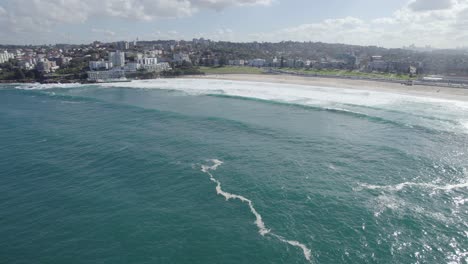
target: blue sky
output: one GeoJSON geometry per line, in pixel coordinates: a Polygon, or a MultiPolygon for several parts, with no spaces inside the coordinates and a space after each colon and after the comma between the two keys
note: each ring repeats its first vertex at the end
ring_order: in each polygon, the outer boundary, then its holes
{"type": "Polygon", "coordinates": [[[140,39],[144,40],[165,39],[191,39],[195,37],[202,37],[218,40],[241,41],[278,41],[287,40],[332,42],[393,47],[415,44],[420,46],[431,45],[437,47],[453,47],[462,46],[468,39],[466,31],[468,24],[468,0],[330,0],[326,1],[308,0],[98,0],[0,0],[0,42],[19,44],[80,43],[87,43],[95,40],[108,41],[140,39]]]}

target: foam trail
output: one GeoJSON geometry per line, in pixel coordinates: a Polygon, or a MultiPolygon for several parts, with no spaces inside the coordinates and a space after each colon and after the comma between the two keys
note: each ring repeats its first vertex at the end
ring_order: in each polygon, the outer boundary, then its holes
{"type": "Polygon", "coordinates": [[[226,200],[233,199],[237,199],[242,201],[243,202],[247,203],[252,213],[255,215],[256,219],[255,223],[259,229],[259,233],[263,236],[268,233],[270,232],[270,230],[266,228],[261,216],[255,209],[253,205],[252,201],[242,196],[233,194],[223,191],[221,187],[221,183],[216,179],[213,176],[209,171],[212,170],[216,170],[218,166],[219,166],[224,162],[222,162],[218,160],[213,160],[214,164],[213,166],[207,166],[203,165],[202,167],[202,171],[206,173],[210,176],[210,180],[216,183],[217,184],[216,188],[217,194],[224,196],[226,200]]]}
{"type": "Polygon", "coordinates": [[[303,251],[304,257],[309,261],[311,261],[311,250],[308,248],[303,244],[297,241],[291,240],[287,240],[284,238],[280,236],[273,233],[271,235],[277,238],[281,241],[285,243],[287,243],[293,246],[301,248],[303,251]]]}
{"type": "Polygon", "coordinates": [[[288,240],[281,236],[273,233],[266,226],[262,219],[261,215],[255,209],[252,201],[243,196],[229,193],[222,190],[220,181],[216,179],[210,171],[216,170],[223,162],[214,158],[211,162],[213,162],[213,166],[203,165],[201,167],[201,171],[209,175],[212,182],[216,183],[216,190],[218,195],[222,195],[227,200],[233,199],[237,199],[245,203],[247,203],[252,213],[256,218],[255,223],[258,228],[260,235],[264,236],[268,234],[274,237],[283,242],[302,249],[304,256],[307,261],[311,262],[311,250],[301,243],[297,241],[292,240],[288,240]]]}
{"type": "Polygon", "coordinates": [[[406,182],[394,185],[376,185],[364,184],[360,184],[360,188],[355,188],[355,190],[366,189],[374,190],[378,189],[390,191],[399,191],[406,187],[419,187],[431,189],[436,190],[443,190],[448,191],[456,189],[467,188],[468,188],[468,182],[457,184],[450,184],[442,186],[437,185],[428,183],[421,183],[407,182],[406,182]]]}

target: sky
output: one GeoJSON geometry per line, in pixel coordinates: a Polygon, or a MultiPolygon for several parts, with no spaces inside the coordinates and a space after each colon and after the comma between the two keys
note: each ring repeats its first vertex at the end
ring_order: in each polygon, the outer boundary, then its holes
{"type": "Polygon", "coordinates": [[[375,45],[390,48],[397,48],[414,44],[421,47],[430,46],[437,48],[452,48],[463,47],[468,44],[468,0],[277,0],[0,0],[0,44],[24,44],[89,43],[95,40],[108,42],[119,41],[172,39],[179,40],[203,37],[208,39],[241,42],[259,41],[277,42],[286,40],[352,44],[361,45],[375,45]]]}

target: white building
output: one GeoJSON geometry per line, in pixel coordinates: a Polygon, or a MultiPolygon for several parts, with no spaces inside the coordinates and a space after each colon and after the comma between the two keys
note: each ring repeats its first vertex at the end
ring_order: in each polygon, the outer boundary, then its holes
{"type": "Polygon", "coordinates": [[[14,59],[15,57],[16,56],[12,53],[7,52],[9,51],[3,51],[5,52],[0,52],[0,63],[4,63],[9,61],[10,59],[14,59]]]}
{"type": "Polygon", "coordinates": [[[113,67],[123,67],[125,64],[125,52],[117,51],[115,52],[110,52],[109,55],[109,61],[112,63],[113,67]]]}
{"type": "Polygon", "coordinates": [[[243,60],[229,60],[228,63],[229,65],[238,66],[243,66],[245,65],[245,61],[243,60]]]}
{"type": "Polygon", "coordinates": [[[142,65],[156,65],[158,63],[158,59],[156,58],[138,58],[138,61],[137,62],[142,65]]]}
{"type": "Polygon", "coordinates": [[[21,61],[19,62],[20,68],[27,70],[31,70],[34,69],[34,64],[33,66],[30,62],[26,61],[21,61]]]}
{"type": "Polygon", "coordinates": [[[110,70],[108,71],[89,71],[87,72],[88,76],[88,81],[95,82],[102,82],[115,81],[126,80],[125,73],[123,70],[110,70]]]}
{"type": "Polygon", "coordinates": [[[160,72],[168,70],[171,70],[169,63],[165,62],[161,62],[163,63],[153,64],[141,65],[144,70],[151,72],[160,72]]]}
{"type": "Polygon", "coordinates": [[[112,63],[107,61],[101,60],[99,61],[90,61],[89,64],[89,69],[92,70],[108,70],[112,68],[113,67],[112,63]]]}
{"type": "Polygon", "coordinates": [[[155,57],[159,55],[162,55],[163,54],[163,50],[157,49],[153,50],[151,50],[147,52],[150,57],[155,57]]]}

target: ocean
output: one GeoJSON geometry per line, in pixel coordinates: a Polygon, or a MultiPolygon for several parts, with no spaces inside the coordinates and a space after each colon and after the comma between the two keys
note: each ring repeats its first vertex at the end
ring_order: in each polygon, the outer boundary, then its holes
{"type": "Polygon", "coordinates": [[[468,263],[468,103],[373,91],[280,84],[193,79],[162,79],[156,80],[94,85],[66,84],[12,84],[0,86],[0,263],[322,263],[468,263]]]}

